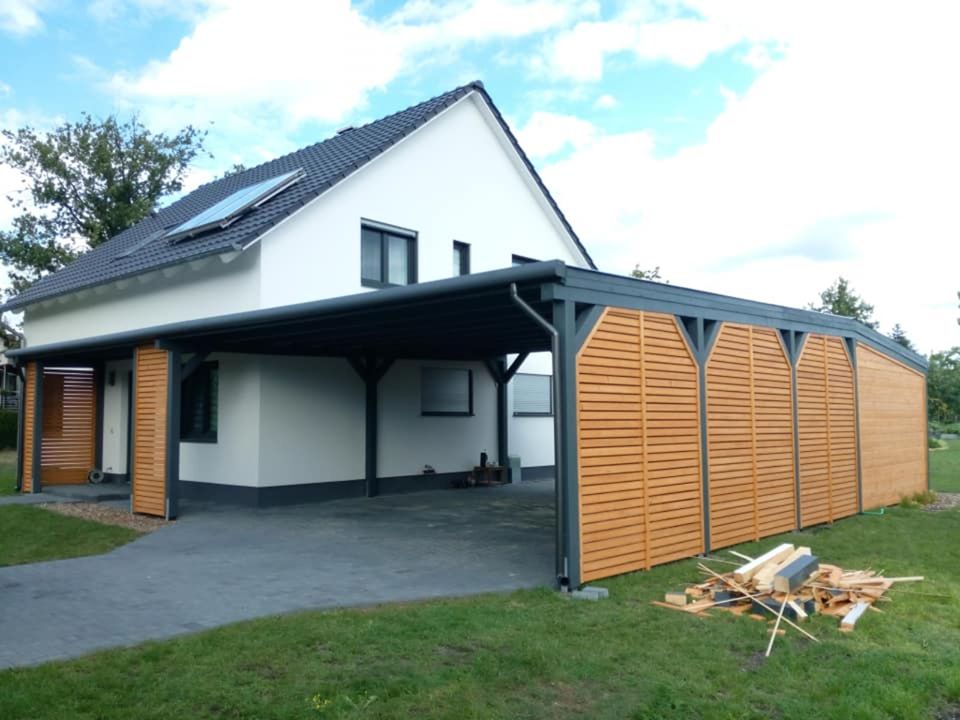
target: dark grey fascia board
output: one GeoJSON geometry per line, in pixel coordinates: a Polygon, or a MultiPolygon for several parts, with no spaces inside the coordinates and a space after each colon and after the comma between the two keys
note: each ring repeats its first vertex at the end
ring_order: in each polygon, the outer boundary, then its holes
{"type": "Polygon", "coordinates": [[[843,337],[854,337],[922,372],[926,372],[928,362],[922,356],[906,349],[880,333],[850,318],[738,298],[677,286],[569,267],[562,287],[557,285],[546,286],[542,299],[546,301],[568,299],[576,302],[615,305],[665,313],[704,317],[723,321],[748,323],[803,332],[820,331],[843,337]]]}
{"type": "Polygon", "coordinates": [[[192,336],[318,317],[330,314],[376,309],[396,304],[438,300],[460,294],[503,288],[504,296],[508,298],[511,283],[548,283],[562,281],[568,268],[562,261],[553,260],[480,273],[297,304],[165,324],[105,335],[37,346],[29,346],[6,352],[7,356],[19,361],[33,358],[132,346],[144,341],[160,339],[173,340],[183,336],[192,336]]]}

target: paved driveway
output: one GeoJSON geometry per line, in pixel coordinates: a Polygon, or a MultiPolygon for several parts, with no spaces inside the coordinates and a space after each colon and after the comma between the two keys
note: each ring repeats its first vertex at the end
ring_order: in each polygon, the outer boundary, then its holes
{"type": "Polygon", "coordinates": [[[514,486],[408,494],[270,509],[187,508],[179,521],[105,555],[0,569],[0,668],[74,656],[96,649],[162,638],[250,618],[307,608],[324,608],[457,595],[551,584],[553,577],[553,481],[537,481],[514,486]]]}

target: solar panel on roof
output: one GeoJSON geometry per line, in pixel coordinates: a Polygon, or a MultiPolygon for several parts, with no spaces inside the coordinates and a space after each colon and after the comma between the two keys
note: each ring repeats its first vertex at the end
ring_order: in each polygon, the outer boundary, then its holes
{"type": "Polygon", "coordinates": [[[235,192],[166,233],[166,238],[181,239],[218,227],[225,228],[249,208],[256,207],[285,189],[301,178],[305,174],[301,168],[251,185],[235,192]]]}

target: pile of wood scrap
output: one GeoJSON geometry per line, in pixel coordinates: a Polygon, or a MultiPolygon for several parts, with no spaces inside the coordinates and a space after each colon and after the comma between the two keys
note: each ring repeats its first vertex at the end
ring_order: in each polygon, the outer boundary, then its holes
{"type": "Polygon", "coordinates": [[[897,582],[920,581],[922,577],[885,577],[871,570],[846,571],[838,566],[820,562],[809,547],[796,547],[791,544],[782,544],[755,558],[730,551],[744,563],[706,558],[705,562],[722,562],[737,566],[731,572],[721,573],[701,562],[698,567],[707,576],[706,581],[666,593],[664,602],[654,602],[655,605],[702,616],[708,615],[707,610],[723,610],[740,615],[745,614],[759,620],[772,620],[773,626],[766,653],[769,657],[776,636],[785,632],[781,625],[791,627],[814,642],[818,639],[798,625],[814,614],[831,615],[840,618],[840,631],[850,632],[867,610],[881,612],[874,604],[889,599],[884,594],[897,582]]]}

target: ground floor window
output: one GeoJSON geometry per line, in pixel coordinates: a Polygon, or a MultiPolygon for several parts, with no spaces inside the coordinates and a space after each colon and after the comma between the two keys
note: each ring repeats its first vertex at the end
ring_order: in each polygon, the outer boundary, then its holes
{"type": "Polygon", "coordinates": [[[552,415],[552,377],[548,375],[517,373],[512,380],[513,390],[513,410],[515,416],[547,416],[552,415]]]}
{"type": "Polygon", "coordinates": [[[421,372],[421,415],[458,416],[466,416],[473,415],[473,402],[472,371],[468,369],[454,368],[422,367],[421,372]]]}
{"type": "Polygon", "coordinates": [[[182,441],[217,443],[218,417],[218,364],[214,362],[204,363],[185,379],[182,385],[180,431],[182,441]]]}

